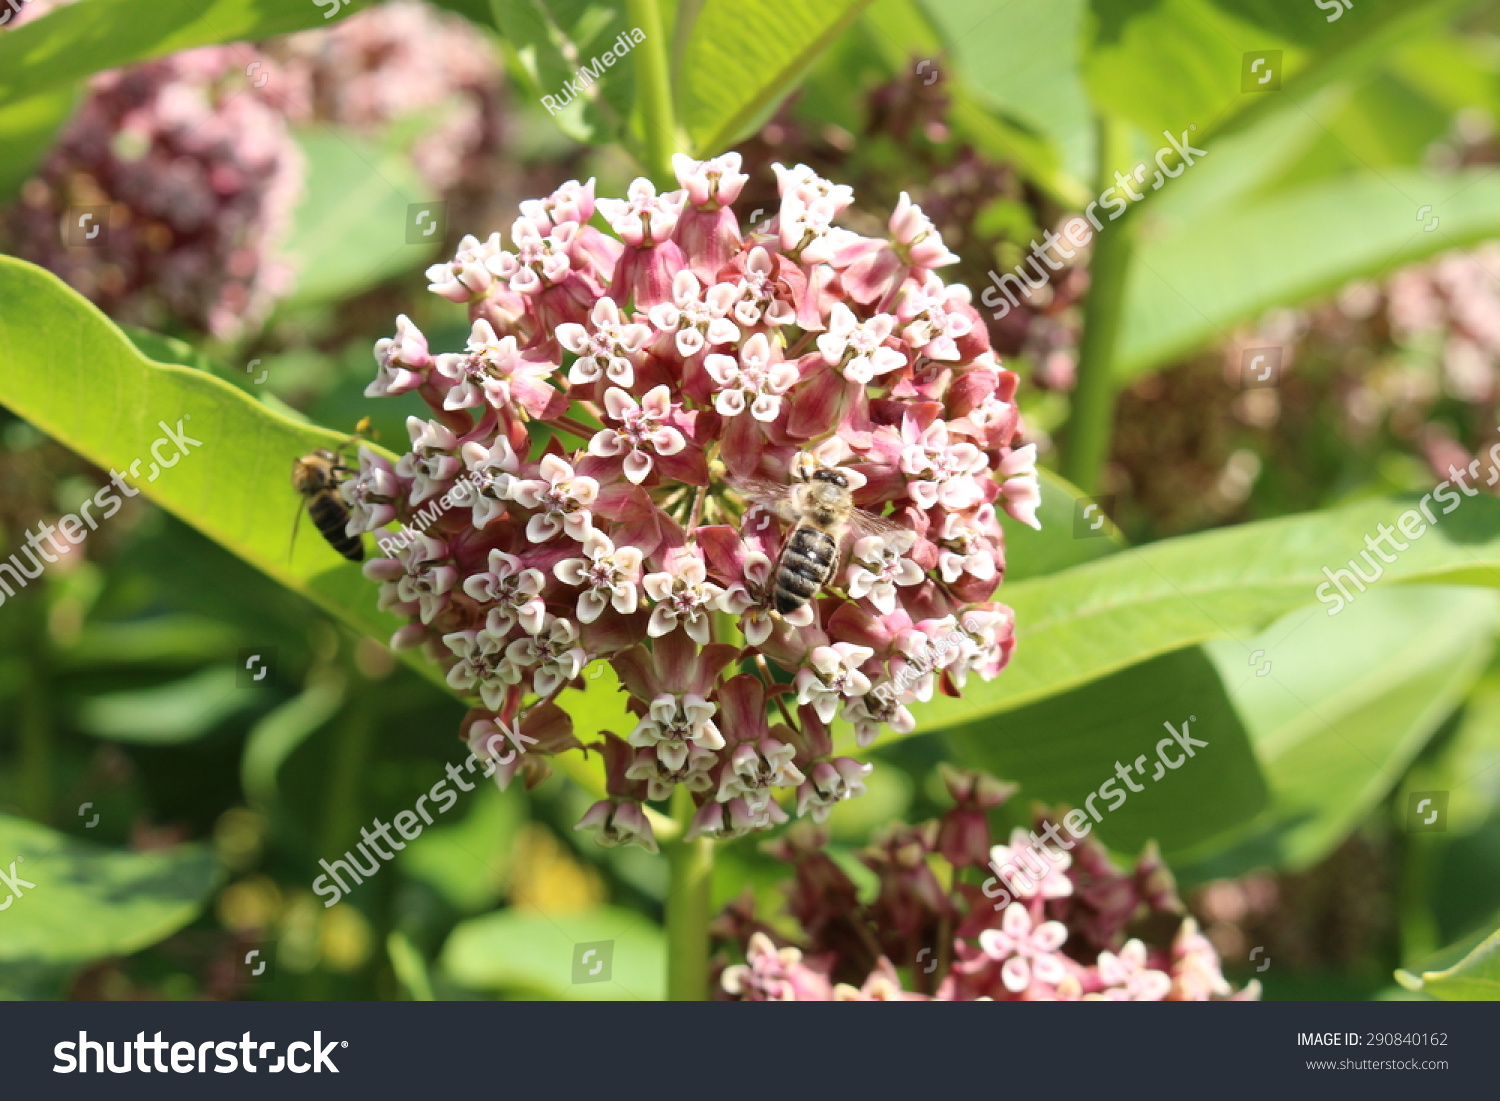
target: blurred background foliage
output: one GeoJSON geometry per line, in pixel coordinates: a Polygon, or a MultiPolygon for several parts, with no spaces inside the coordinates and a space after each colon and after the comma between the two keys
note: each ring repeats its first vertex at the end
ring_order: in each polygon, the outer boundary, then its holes
{"type": "MultiPolygon", "coordinates": [[[[1099,830],[1119,854],[1156,840],[1235,982],[1258,976],[1271,998],[1417,996],[1393,984],[1472,996],[1496,979],[1487,955],[1442,974],[1500,922],[1499,503],[1486,491],[1390,572],[1401,575],[1332,619],[1311,598],[1321,570],[1354,557],[1393,496],[1422,493],[1497,442],[1500,387],[1500,9],[1456,0],[1357,0],[1332,22],[1313,0],[1048,0],[681,0],[666,6],[679,117],[693,153],[740,149],[752,176],[743,205],[775,209],[771,162],[803,163],[857,190],[863,211],[887,210],[905,189],[939,225],[976,297],[1038,239],[1180,134],[1209,154],[1100,234],[1098,242],[990,328],[1045,460],[1109,502],[1110,536],[1075,537],[1076,488],[1049,474],[1039,534],[1009,526],[1007,599],[1020,615],[1017,663],[986,693],[922,715],[918,735],[878,747],[869,795],[834,810],[832,854],[863,887],[874,882],[854,855],[883,823],[931,818],[945,803],[938,763],[983,767],[1023,788],[994,818],[1004,830],[1029,819],[1027,800],[1073,805],[1191,709],[1216,744],[1175,786],[1134,799],[1099,830]],[[1412,792],[1448,792],[1444,832],[1411,831],[1412,792]],[[1244,388],[1246,349],[1280,349],[1278,385],[1244,388]],[[1276,56],[1277,89],[1244,91],[1249,57],[1276,56]]],[[[348,900],[326,910],[309,883],[374,817],[391,820],[460,760],[460,703],[333,614],[342,596],[313,576],[314,549],[278,562],[298,502],[275,473],[203,472],[201,494],[250,495],[257,553],[238,557],[169,510],[135,497],[88,542],[0,607],[0,866],[53,868],[48,884],[0,915],[0,995],[25,998],[661,997],[665,863],[638,850],[601,850],[567,828],[590,799],[562,780],[528,791],[479,788],[348,900]],[[573,986],[566,944],[616,939],[614,981],[573,986]],[[267,677],[244,677],[248,654],[266,655],[267,677]]],[[[425,290],[422,270],[468,233],[507,228],[517,202],[590,174],[616,194],[637,174],[643,133],[629,57],[555,118],[539,103],[633,22],[629,4],[586,0],[351,4],[331,23],[311,0],[31,0],[0,34],[0,239],[10,255],[51,267],[117,319],[141,353],[227,382],[292,434],[372,419],[375,439],[401,440],[406,406],[366,400],[371,343],[405,312],[441,347],[460,344],[468,325],[425,290]],[[132,193],[127,170],[144,148],[213,171],[261,172],[267,182],[228,243],[186,228],[194,181],[172,196],[132,193]],[[258,152],[171,143],[165,104],[183,86],[260,139],[258,152]],[[57,213],[67,205],[110,205],[111,244],[84,264],[57,243],[57,213]],[[409,244],[409,208],[441,202],[440,234],[409,244]],[[131,66],[108,88],[90,74],[131,66]],[[216,48],[199,66],[176,51],[216,48]]],[[[13,264],[0,305],[0,527],[8,554],[37,522],[70,512],[107,480],[88,444],[132,398],[98,388],[127,356],[100,334],[94,412],[69,438],[25,402],[53,384],[20,335],[36,308],[97,324],[13,264]]],[[[715,872],[716,906],[752,890],[762,914],[779,912],[782,867],[745,841],[723,847],[715,872]]]]}

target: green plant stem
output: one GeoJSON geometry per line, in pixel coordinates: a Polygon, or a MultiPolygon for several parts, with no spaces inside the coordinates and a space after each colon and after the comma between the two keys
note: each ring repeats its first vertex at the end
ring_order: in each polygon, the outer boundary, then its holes
{"type": "MultiPolygon", "coordinates": [[[[668,955],[667,998],[676,1001],[700,1001],[708,998],[708,930],[713,862],[713,842],[705,837],[691,841],[674,841],[667,844],[670,880],[666,907],[668,955]]],[[[674,814],[685,834],[694,810],[691,795],[680,787],[674,797],[674,814]]]]}
{"type": "MultiPolygon", "coordinates": [[[[1135,212],[1129,209],[1117,222],[1105,222],[1095,236],[1077,377],[1062,464],[1062,474],[1089,495],[1098,491],[1101,472],[1110,450],[1115,398],[1114,368],[1133,244],[1135,212]]],[[[1099,124],[1100,194],[1115,186],[1114,170],[1127,167],[1128,133],[1122,123],[1104,118],[1099,124]]]]}
{"type": "Polygon", "coordinates": [[[671,158],[676,149],[676,134],[668,40],[664,29],[659,0],[629,0],[628,7],[631,20],[646,35],[635,54],[636,85],[643,111],[645,130],[644,157],[647,169],[659,185],[665,186],[673,180],[671,158]]]}
{"type": "Polygon", "coordinates": [[[44,824],[50,823],[54,811],[53,728],[49,683],[51,642],[47,618],[46,588],[39,586],[36,590],[25,594],[24,602],[29,622],[30,653],[24,660],[28,675],[26,684],[20,690],[20,710],[18,726],[20,797],[22,808],[29,817],[44,824]]]}

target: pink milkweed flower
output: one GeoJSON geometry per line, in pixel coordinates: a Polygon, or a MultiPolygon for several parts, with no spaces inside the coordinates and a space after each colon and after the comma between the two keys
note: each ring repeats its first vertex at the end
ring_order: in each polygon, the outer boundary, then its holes
{"type": "Polygon", "coordinates": [[[1231,989],[1223,977],[1218,956],[1211,943],[1199,931],[1195,919],[1188,917],[1183,922],[1172,944],[1172,963],[1171,967],[1172,995],[1175,1000],[1207,1001],[1212,996],[1227,996],[1231,989]]]}
{"type": "Polygon", "coordinates": [[[906,356],[898,350],[885,344],[892,334],[896,318],[887,314],[878,314],[864,321],[858,321],[851,310],[842,303],[835,303],[831,311],[827,330],[817,338],[816,343],[827,365],[839,368],[845,380],[867,386],[876,378],[906,366],[906,356]]]}
{"type": "Polygon", "coordinates": [[[681,214],[676,232],[677,242],[683,249],[692,272],[706,282],[711,281],[740,246],[739,224],[731,205],[737,200],[748,177],[740,171],[741,159],[739,153],[730,153],[699,163],[677,153],[673,158],[674,173],[687,195],[687,204],[681,214]]]}
{"type": "Polygon", "coordinates": [[[986,929],[978,935],[981,949],[991,959],[1002,961],[1001,976],[1005,989],[1017,994],[1027,991],[1035,980],[1055,987],[1068,974],[1059,951],[1067,939],[1067,929],[1063,922],[1052,920],[1035,923],[1026,906],[1020,903],[1012,903],[1004,912],[1001,929],[986,929]]]}
{"type": "Polygon", "coordinates": [[[634,843],[654,854],[659,851],[654,832],[641,804],[631,801],[602,800],[590,806],[575,826],[575,830],[594,830],[596,842],[606,848],[628,843],[634,843]]]}
{"type": "Polygon", "coordinates": [[[365,388],[366,397],[394,396],[417,389],[423,383],[425,374],[434,363],[425,337],[406,315],[398,315],[395,336],[377,341],[373,351],[378,365],[377,377],[365,388]]]}
{"type": "Polygon", "coordinates": [[[1067,897],[1074,893],[1074,882],[1066,873],[1072,864],[1072,856],[1064,851],[1053,852],[1042,845],[1040,853],[1025,831],[1018,827],[1012,831],[1009,845],[994,845],[990,851],[990,864],[1018,899],[1051,899],[1067,897]],[[1010,875],[1004,871],[1007,867],[1014,870],[1010,875]]]}
{"type": "Polygon", "coordinates": [[[446,542],[418,533],[409,546],[396,551],[401,571],[388,591],[382,594],[382,605],[388,608],[401,606],[418,608],[421,622],[430,624],[447,605],[449,592],[458,584],[459,574],[451,559],[446,542]]]}
{"type": "Polygon", "coordinates": [[[906,283],[898,299],[896,314],[901,326],[900,337],[909,348],[935,360],[950,361],[964,358],[959,342],[969,335],[974,326],[972,311],[962,309],[971,305],[967,287],[946,285],[931,272],[924,284],[906,283]]]}
{"type": "Polygon", "coordinates": [[[627,739],[632,746],[654,750],[656,756],[668,769],[677,770],[687,764],[692,750],[713,751],[723,749],[726,743],[713,719],[718,706],[693,693],[677,695],[664,693],[653,699],[646,715],[627,739]]]}
{"type": "Polygon", "coordinates": [[[802,964],[802,952],[794,947],[778,949],[764,933],[757,932],[751,938],[747,952],[747,963],[725,968],[720,981],[725,992],[748,1001],[823,1001],[832,999],[832,988],[827,978],[802,964]]]}
{"type": "Polygon", "coordinates": [[[673,344],[678,354],[686,359],[695,356],[708,347],[739,342],[740,330],[729,316],[735,305],[737,289],[733,283],[719,283],[711,285],[705,290],[693,272],[684,270],[677,273],[673,280],[671,301],[660,303],[650,310],[649,317],[656,329],[663,333],[673,335],[673,344]]]}
{"type": "Polygon", "coordinates": [[[420,417],[406,417],[406,432],[411,438],[411,451],[407,452],[396,465],[396,473],[399,477],[412,479],[411,504],[419,505],[428,498],[439,496],[464,467],[458,456],[458,438],[444,425],[436,421],[425,421],[420,417]]]}
{"type": "Polygon", "coordinates": [[[750,328],[763,324],[773,329],[791,324],[796,320],[796,311],[777,286],[778,268],[765,247],[757,246],[749,251],[745,261],[743,275],[735,287],[734,317],[741,325],[750,328]]]}
{"type": "Polygon", "coordinates": [[[425,270],[430,291],[457,303],[465,303],[484,296],[494,281],[488,262],[503,252],[499,232],[494,232],[483,242],[472,235],[463,235],[452,260],[432,265],[425,270]]]}
{"type": "Polygon", "coordinates": [[[865,536],[856,541],[853,547],[847,577],[849,595],[855,599],[867,598],[883,614],[890,615],[896,610],[898,586],[914,586],[925,580],[925,573],[914,561],[904,556],[913,540],[904,540],[897,544],[883,536],[865,536]]]}
{"type": "Polygon", "coordinates": [[[985,471],[987,464],[983,453],[970,441],[950,442],[946,423],[936,419],[925,429],[919,429],[914,418],[909,415],[903,419],[901,430],[903,445],[899,467],[910,479],[910,495],[920,510],[940,505],[947,510],[960,511],[979,504],[983,498],[983,492],[975,476],[985,471]]]}
{"type": "Polygon", "coordinates": [[[889,220],[889,232],[898,252],[902,253],[907,263],[914,267],[929,269],[957,263],[959,258],[944,246],[940,233],[918,205],[912,202],[907,192],[902,191],[889,220]]]}
{"type": "Polygon", "coordinates": [[[626,774],[627,779],[646,782],[648,798],[655,800],[669,799],[678,784],[695,793],[711,791],[714,785],[711,772],[717,761],[717,755],[712,751],[691,743],[686,748],[686,755],[675,768],[667,762],[678,758],[671,749],[664,752],[660,746],[639,749],[626,774]]]}
{"type": "Polygon", "coordinates": [[[357,473],[340,485],[340,495],[351,512],[345,529],[348,535],[355,536],[381,528],[396,518],[395,500],[404,495],[405,488],[387,459],[365,447],[360,447],[357,473]]]}
{"type": "Polygon", "coordinates": [[[505,657],[525,669],[534,669],[534,688],[538,696],[550,696],[576,676],[588,660],[582,649],[574,644],[578,641],[578,629],[571,620],[543,613],[541,626],[506,646],[505,657]]]}
{"type": "Polygon", "coordinates": [[[682,553],[673,556],[672,569],[648,575],[642,583],[647,595],[654,603],[647,631],[650,637],[657,638],[681,627],[693,641],[703,645],[709,642],[710,613],[719,607],[725,590],[707,579],[705,563],[698,554],[682,553]]]}
{"type": "Polygon", "coordinates": [[[731,152],[718,157],[702,161],[695,161],[682,154],[674,154],[672,159],[675,175],[686,193],[688,202],[697,207],[703,207],[711,204],[725,206],[735,203],[749,177],[741,171],[742,159],[739,153],[731,152]]]}
{"type": "Polygon", "coordinates": [[[1013,518],[1040,531],[1041,525],[1035,512],[1040,502],[1040,493],[1038,477],[1035,467],[1036,445],[1029,444],[1011,452],[1001,463],[1000,472],[1006,477],[1001,487],[1005,509],[1013,518]]]}
{"type": "Polygon", "coordinates": [[[525,200],[518,205],[522,215],[538,225],[572,223],[585,227],[592,217],[595,209],[595,180],[591,178],[583,184],[576,180],[570,180],[561,185],[549,196],[543,199],[525,200]]]}
{"type": "Polygon", "coordinates": [[[1149,967],[1146,947],[1140,939],[1132,938],[1126,942],[1117,954],[1106,950],[1100,952],[1096,962],[1099,980],[1105,988],[1097,994],[1087,996],[1119,1001],[1160,1001],[1166,998],[1172,987],[1171,977],[1166,973],[1149,967]]]}
{"type": "Polygon", "coordinates": [[[588,445],[589,454],[603,458],[625,456],[623,466],[625,477],[634,484],[642,483],[652,470],[653,454],[667,458],[682,451],[687,444],[682,432],[668,423],[675,410],[668,385],[660,385],[645,394],[639,403],[622,389],[613,386],[605,393],[605,406],[609,419],[619,422],[620,428],[605,428],[594,435],[588,445]]]}
{"type": "Polygon", "coordinates": [[[458,691],[477,691],[487,708],[497,711],[505,704],[510,686],[520,683],[528,662],[519,661],[509,653],[505,631],[493,631],[486,627],[479,630],[456,632],[443,636],[443,642],[458,659],[448,672],[447,683],[458,691]]]}
{"type": "Polygon", "coordinates": [[[547,580],[541,570],[523,566],[521,559],[497,549],[490,549],[486,571],[471,575],[463,581],[462,588],[467,596],[486,609],[486,629],[502,637],[509,635],[513,627],[519,626],[529,634],[536,634],[540,630],[545,613],[545,605],[540,598],[547,580]]]}
{"type": "MultiPolygon", "coordinates": [[[[518,370],[528,372],[533,379],[538,377],[538,365],[528,365],[523,362],[515,336],[498,337],[489,321],[481,318],[473,323],[465,354],[443,354],[436,358],[436,372],[451,383],[443,402],[445,410],[469,409],[487,404],[499,409],[511,402],[511,378],[518,370]]],[[[544,378],[552,372],[550,366],[542,366],[539,378],[544,378]]]]}
{"type": "Polygon", "coordinates": [[[639,247],[659,244],[671,238],[687,198],[686,190],[667,192],[658,196],[654,184],[644,177],[638,177],[627,188],[627,200],[596,198],[596,207],[626,245],[639,247]]]}
{"type": "Polygon", "coordinates": [[[775,361],[769,341],[763,333],[755,333],[742,347],[738,359],[727,355],[711,354],[705,359],[705,366],[717,385],[713,406],[724,417],[737,417],[748,411],[754,419],[763,422],[773,422],[780,413],[783,395],[798,381],[799,375],[796,367],[783,361],[775,361]]]}
{"type": "Polygon", "coordinates": [[[464,444],[460,450],[468,475],[447,495],[456,505],[470,507],[473,527],[479,530],[506,514],[506,506],[520,470],[520,462],[508,438],[500,435],[489,449],[474,440],[464,444]]]}
{"type": "Polygon", "coordinates": [[[561,532],[581,543],[593,529],[591,509],[599,494],[599,483],[591,477],[575,475],[573,466],[559,456],[547,455],[541,461],[538,479],[519,479],[512,484],[512,498],[524,508],[538,510],[528,521],[526,536],[533,542],[541,544],[561,532]]]}
{"type": "Polygon", "coordinates": [[[603,378],[616,385],[629,388],[634,382],[635,361],[652,335],[650,326],[634,321],[627,323],[623,320],[618,306],[612,299],[601,298],[592,309],[589,319],[593,331],[578,323],[565,323],[557,327],[556,338],[561,346],[578,357],[568,372],[568,381],[574,385],[589,385],[603,378]]]}
{"type": "Polygon", "coordinates": [[[590,532],[583,542],[584,557],[564,559],[553,566],[554,575],[566,585],[579,588],[577,616],[580,623],[592,623],[611,605],[621,615],[630,615],[636,611],[639,598],[638,585],[643,557],[639,548],[628,546],[617,549],[609,538],[597,529],[590,532]]]}
{"type": "Polygon", "coordinates": [[[998,576],[997,558],[1000,534],[993,505],[985,503],[971,513],[946,513],[938,537],[939,548],[938,567],[944,582],[953,584],[966,574],[986,583],[998,576]]]}
{"type": "Polygon", "coordinates": [[[805,781],[799,786],[797,794],[797,812],[799,816],[810,815],[815,822],[824,822],[835,803],[862,795],[866,789],[863,781],[873,770],[873,766],[847,757],[842,757],[827,761],[820,761],[813,765],[805,781]]]}
{"type": "Polygon", "coordinates": [[[853,699],[867,694],[871,688],[870,680],[858,667],[874,654],[872,649],[839,641],[831,646],[820,646],[813,650],[809,660],[810,666],[800,670],[796,677],[797,703],[811,705],[824,723],[833,721],[840,703],[845,699],[853,699]]]}

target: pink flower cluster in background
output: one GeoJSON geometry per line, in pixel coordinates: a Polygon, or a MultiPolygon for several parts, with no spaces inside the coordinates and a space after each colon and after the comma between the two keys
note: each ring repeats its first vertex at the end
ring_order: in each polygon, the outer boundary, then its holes
{"type": "Polygon", "coordinates": [[[1014,374],[999,366],[965,288],[935,274],[953,258],[922,211],[903,197],[881,238],[862,237],[837,224],[853,194],[803,167],[776,166],[781,204],[766,233],[744,233],[733,205],[746,179],[735,153],[704,162],[675,158],[678,188],[664,193],[638,178],[623,198],[596,198],[593,183],[568,182],[547,198],[525,202],[507,234],[464,238],[453,259],[428,270],[432,291],[468,309],[473,329],[463,351],[435,352],[407,317],[377,347],[372,397],[417,393],[430,415],[409,418],[410,449],[394,463],[362,448],[358,475],[343,486],[355,535],[436,511],[436,518],[364,568],[381,586],[380,606],[408,618],[392,645],[425,646],[456,691],[475,700],[464,733],[481,752],[519,719],[528,751],[502,754],[497,780],[545,774],[544,757],[579,746],[567,714],[552,701],[594,661],[609,661],[628,695],[636,727],[602,734],[609,795],[583,817],[604,843],[656,844],[643,806],[685,787],[696,807],[689,836],[733,837],[805,814],[820,821],[835,802],[860,793],[870,766],[835,752],[833,722],[851,722],[859,745],[915,725],[908,705],[1000,673],[1013,647],[1013,614],[991,599],[1005,569],[998,509],[1034,526],[1038,492],[1033,446],[1019,446],[1014,374]],[[782,619],[770,603],[777,554],[792,525],[780,511],[742,490],[752,479],[784,486],[821,470],[841,471],[859,507],[904,532],[850,539],[850,551],[813,601],[782,619]]]}
{"type": "Polygon", "coordinates": [[[937,821],[890,827],[859,858],[879,881],[873,901],[862,903],[858,886],[823,848],[827,838],[822,828],[802,823],[766,848],[795,869],[787,910],[803,933],[795,943],[755,916],[752,891],[726,909],[714,925],[715,936],[743,953],[745,963],[719,964],[719,996],[739,1000],[1206,1000],[1259,998],[1258,982],[1235,994],[1223,977],[1217,953],[1182,907],[1171,874],[1150,845],[1130,872],[1120,871],[1099,843],[1086,837],[1070,851],[1041,855],[1047,842],[1016,828],[1007,844],[992,845],[987,812],[1003,804],[1015,790],[983,774],[944,770],[944,780],[955,805],[937,821]],[[995,890],[995,868],[1006,872],[1012,892],[995,890]],[[1151,946],[1145,938],[1166,929],[1167,946],[1151,946]]]}
{"type": "MultiPolygon", "coordinates": [[[[9,251],[53,271],[119,321],[162,330],[180,323],[227,340],[254,333],[293,284],[295,274],[280,253],[303,189],[304,164],[290,126],[326,124],[365,135],[382,134],[393,124],[419,117],[425,125],[410,146],[413,161],[435,196],[455,201],[458,214],[487,206],[506,174],[495,166],[502,131],[501,75],[494,49],[478,29],[461,17],[404,0],[372,7],[334,25],[267,42],[207,47],[96,75],[35,177],[23,186],[21,199],[4,219],[9,251]],[[93,238],[68,223],[87,207],[93,238]]],[[[33,21],[57,5],[29,0],[14,22],[33,21]]]]}
{"type": "Polygon", "coordinates": [[[258,97],[245,94],[244,65],[238,48],[217,46],[184,52],[93,77],[81,104],[6,220],[15,254],[52,270],[119,320],[150,327],[164,327],[174,317],[226,339],[255,326],[290,285],[291,271],[273,259],[274,247],[286,231],[301,187],[302,159],[282,116],[258,97]],[[85,226],[70,224],[91,214],[85,226]]]}

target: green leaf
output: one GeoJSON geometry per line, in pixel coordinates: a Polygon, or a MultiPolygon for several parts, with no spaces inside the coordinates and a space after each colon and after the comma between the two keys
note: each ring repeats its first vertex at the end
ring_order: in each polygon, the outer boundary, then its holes
{"type": "Polygon", "coordinates": [[[277,801],[277,775],[282,765],[293,752],[338,712],[345,699],[345,685],[341,677],[310,684],[302,693],[265,715],[250,731],[245,744],[241,766],[242,787],[248,799],[255,804],[266,808],[277,801]]]}
{"type": "Polygon", "coordinates": [[[947,44],[948,54],[966,82],[989,105],[1043,136],[1059,150],[1062,167],[1075,178],[1094,179],[1095,139],[1092,111],[1082,77],[1082,27],[1087,7],[1087,0],[1053,0],[1045,4],[995,3],[991,0],[926,0],[925,7],[947,44]]]}
{"type": "Polygon", "coordinates": [[[580,143],[601,144],[620,136],[630,112],[634,88],[634,58],[629,47],[614,53],[619,36],[632,30],[622,3],[602,0],[490,0],[495,22],[504,37],[509,69],[532,97],[538,100],[562,132],[580,143]],[[556,105],[570,95],[569,84],[576,80],[585,88],[560,107],[556,105]],[[580,69],[589,69],[587,80],[577,78],[580,69]]]}
{"type": "MultiPolygon", "coordinates": [[[[1156,0],[1150,3],[1103,4],[1094,2],[1096,31],[1085,65],[1088,87],[1097,110],[1131,121],[1153,137],[1168,128],[1175,133],[1195,124],[1202,134],[1220,116],[1244,108],[1253,97],[1241,93],[1241,59],[1248,50],[1284,49],[1288,43],[1257,30],[1201,0],[1156,0]]],[[[1284,69],[1294,68],[1301,58],[1295,54],[1284,57],[1284,69]]],[[[1110,166],[1128,172],[1129,165],[1110,166]]]]}
{"type": "MultiPolygon", "coordinates": [[[[1006,513],[1000,511],[1000,523],[1005,535],[1006,580],[1012,582],[1053,573],[1111,554],[1124,545],[1113,523],[1086,538],[1075,534],[1075,520],[1089,501],[1079,490],[1060,476],[1045,468],[1038,468],[1041,491],[1041,502],[1036,515],[1042,526],[1040,531],[1013,519],[1006,513]]],[[[1001,589],[1002,597],[1010,590],[1001,589]]]]}
{"type": "Polygon", "coordinates": [[[396,856],[405,874],[428,883],[461,913],[474,913],[493,905],[505,889],[518,834],[526,820],[523,800],[518,791],[501,792],[491,784],[485,784],[472,800],[472,805],[462,821],[429,827],[396,856]]]}
{"type": "Polygon", "coordinates": [[[30,821],[0,815],[0,853],[7,871],[13,859],[18,876],[37,885],[23,889],[0,914],[0,963],[49,965],[80,962],[136,952],[176,932],[195,918],[219,879],[212,853],[202,845],[184,845],[168,850],[143,853],[114,852],[73,840],[30,821]]]}
{"type": "MultiPolygon", "coordinates": [[[[105,470],[125,472],[137,465],[137,491],[288,587],[304,595],[363,634],[386,639],[400,621],[375,609],[376,590],[355,564],[344,561],[305,523],[293,553],[288,553],[292,525],[301,504],[289,481],[293,459],[319,447],[338,447],[346,438],[331,431],[299,423],[272,411],[226,383],[198,370],[150,362],[99,312],[49,272],[9,257],[0,256],[0,373],[0,404],[105,470]],[[151,447],[179,424],[196,443],[150,483],[151,447]]],[[[174,444],[159,447],[164,458],[175,458],[174,444]]],[[[428,662],[412,662],[438,680],[428,662]]]]}
{"type": "MultiPolygon", "coordinates": [[[[0,375],[0,404],[105,470],[128,471],[137,458],[141,478],[137,491],[275,580],[307,598],[358,632],[385,641],[402,622],[376,608],[378,591],[355,564],[343,560],[305,523],[294,551],[287,551],[294,519],[302,505],[288,481],[293,461],[316,447],[341,447],[348,437],[285,417],[214,376],[187,367],[151,362],[98,310],[46,270],[0,255],[0,375]],[[152,446],[179,423],[198,442],[153,482],[146,482],[152,446]]],[[[604,790],[600,758],[566,754],[554,760],[557,767],[597,796],[604,790]]],[[[415,650],[400,655],[411,667],[448,691],[440,670],[415,650]]],[[[613,677],[589,683],[588,699],[609,698],[613,677]]],[[[671,821],[652,813],[659,839],[673,835],[671,821]]],[[[619,714],[618,700],[601,703],[601,715],[619,714]]]]}
{"type": "Polygon", "coordinates": [[[1500,1000],[1500,930],[1491,934],[1454,964],[1438,970],[1425,970],[1415,973],[1404,970],[1397,970],[1396,978],[1406,989],[1423,992],[1443,1000],[1489,1001],[1500,1000]]]}
{"type": "Polygon", "coordinates": [[[194,740],[213,731],[225,720],[258,701],[259,692],[238,686],[233,666],[216,666],[167,685],[92,696],[81,704],[78,716],[79,726],[93,737],[144,745],[172,745],[194,740]]]}
{"type": "MultiPolygon", "coordinates": [[[[293,229],[285,250],[298,275],[291,303],[325,302],[343,298],[396,274],[430,263],[434,248],[441,243],[441,227],[428,242],[408,242],[410,223],[421,211],[412,212],[413,205],[427,203],[430,197],[407,156],[397,149],[331,127],[299,134],[298,142],[307,161],[306,194],[296,210],[293,229]]],[[[422,229],[439,226],[437,220],[427,219],[422,229]]]]}
{"type": "MultiPolygon", "coordinates": [[[[490,991],[520,990],[575,1000],[659,1000],[664,996],[665,946],[661,930],[634,911],[604,907],[586,912],[543,914],[512,909],[461,922],[449,937],[441,956],[443,968],[454,980],[471,989],[490,991]],[[611,942],[608,978],[575,984],[573,980],[575,946],[595,942],[611,942]]],[[[585,973],[604,961],[601,953],[582,962],[585,973]]]]}
{"type": "Polygon", "coordinates": [[[1190,648],[1131,667],[1067,693],[996,716],[979,717],[945,733],[959,761],[1021,784],[1025,797],[1096,813],[1099,838],[1117,851],[1134,851],[1154,839],[1169,856],[1255,817],[1267,804],[1268,792],[1244,727],[1211,663],[1199,648],[1190,648]],[[1209,743],[1187,759],[1163,724],[1170,722],[1181,731],[1186,720],[1190,738],[1209,743]],[[1167,759],[1181,761],[1173,770],[1159,764],[1157,745],[1167,738],[1167,759]],[[1133,793],[1117,776],[1118,761],[1140,790],[1133,793]]]}
{"type": "Polygon", "coordinates": [[[0,161],[0,202],[7,203],[18,194],[20,187],[42,162],[58,131],[71,113],[75,102],[76,90],[70,86],[60,88],[0,107],[0,148],[5,151],[4,161],[0,161]]]}
{"type": "Polygon", "coordinates": [[[1426,587],[1419,589],[1398,588],[1371,592],[1332,619],[1314,608],[1295,611],[1245,643],[1219,639],[1206,646],[1247,729],[1273,795],[1268,809],[1235,839],[1221,839],[1208,851],[1179,857],[1180,873],[1197,878],[1235,877],[1261,865],[1300,871],[1320,861],[1387,796],[1442,722],[1453,712],[1488,661],[1500,615],[1500,600],[1495,593],[1462,588],[1426,587]]]}
{"type": "MultiPolygon", "coordinates": [[[[1151,544],[1056,573],[1004,585],[996,595],[1015,610],[1017,646],[1009,666],[988,685],[971,681],[961,699],[940,698],[914,707],[918,731],[926,733],[991,716],[1057,694],[1145,660],[1216,637],[1238,637],[1244,654],[1251,653],[1246,636],[1289,610],[1321,600],[1325,608],[1336,611],[1341,599],[1322,570],[1343,568],[1366,551],[1364,537],[1394,523],[1415,500],[1374,499],[1341,509],[1227,528],[1151,544]]],[[[1417,582],[1500,586],[1500,501],[1485,494],[1468,500],[1451,491],[1462,503],[1447,517],[1428,503],[1438,520],[1383,569],[1380,586],[1417,582]]]]}
{"type": "Polygon", "coordinates": [[[677,90],[681,116],[695,157],[717,156],[741,139],[787,95],[821,51],[850,24],[870,0],[704,0],[681,61],[677,90]]]}
{"type": "Polygon", "coordinates": [[[333,0],[150,0],[89,0],[57,9],[43,18],[0,35],[0,106],[64,86],[92,73],[208,44],[255,40],[326,24],[329,14],[341,18],[367,5],[357,0],[340,9],[332,9],[333,0]]]}
{"type": "Polygon", "coordinates": [[[1447,175],[1411,170],[1392,170],[1324,181],[1270,197],[1254,206],[1225,208],[1211,217],[1191,221],[1162,236],[1139,240],[1133,258],[1117,363],[1121,380],[1139,375],[1211,341],[1226,339],[1228,328],[1273,306],[1294,304],[1335,289],[1355,278],[1373,276],[1430,255],[1500,235],[1500,181],[1490,171],[1477,169],[1447,175]],[[1432,232],[1424,228],[1438,218],[1432,232]]]}
{"type": "Polygon", "coordinates": [[[76,641],[56,651],[56,660],[60,668],[96,671],[101,668],[118,667],[138,668],[156,665],[179,666],[198,666],[204,662],[233,658],[239,641],[238,633],[220,620],[188,615],[167,615],[146,620],[125,622],[87,621],[76,641]]]}

